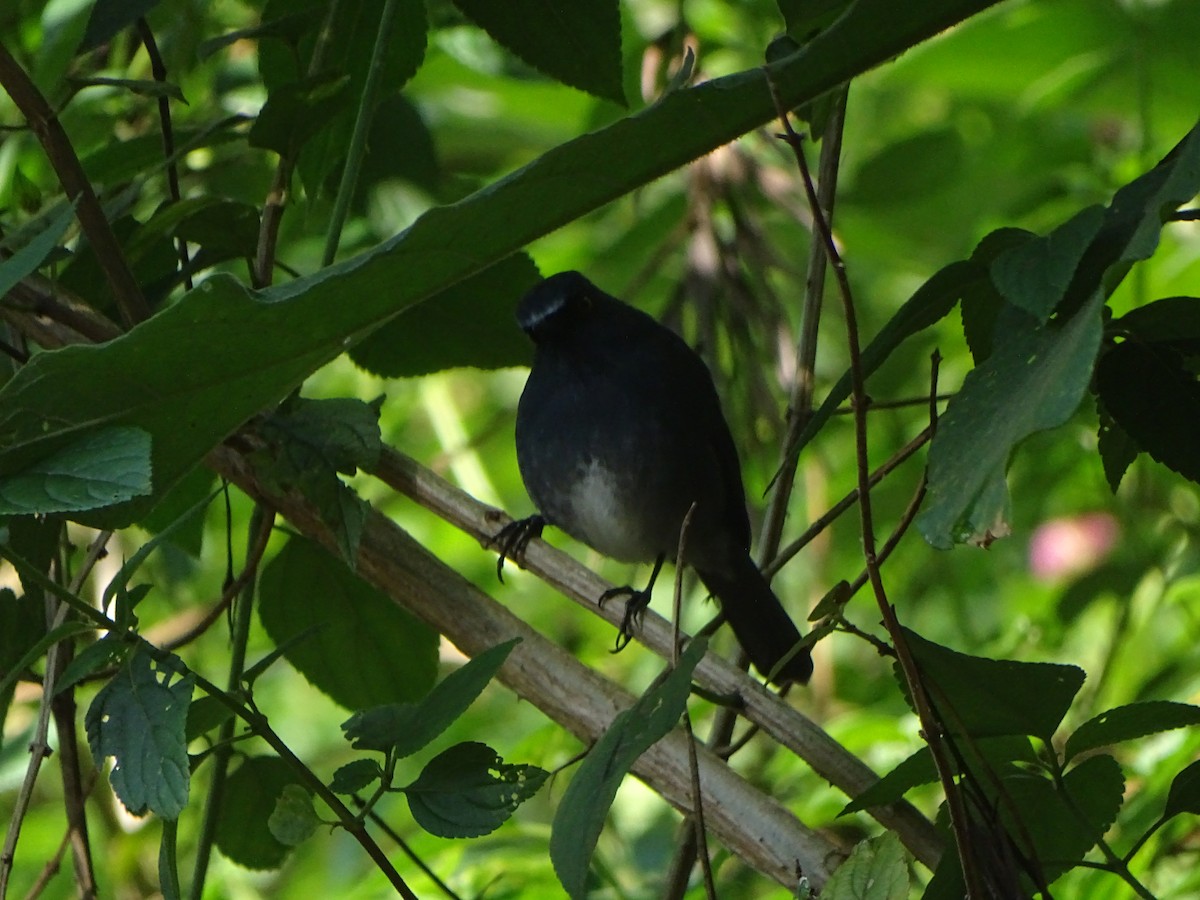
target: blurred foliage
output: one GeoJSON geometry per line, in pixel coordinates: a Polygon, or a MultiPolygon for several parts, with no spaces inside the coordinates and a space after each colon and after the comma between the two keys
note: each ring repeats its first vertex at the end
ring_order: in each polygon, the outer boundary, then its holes
{"type": "MultiPolygon", "coordinates": [[[[81,593],[117,618],[160,645],[189,635],[179,654],[191,671],[224,686],[239,618],[216,607],[259,535],[252,501],[234,490],[209,503],[213,479],[194,465],[232,431],[303,384],[304,397],[277,407],[258,434],[289,449],[271,471],[280,484],[305,489],[338,524],[341,556],[353,559],[364,499],[387,514],[440,559],[591,666],[638,691],[658,675],[661,662],[637,646],[611,656],[612,629],[522,572],[497,585],[494,556],[451,525],[363,475],[381,438],[479,498],[521,516],[531,510],[517,474],[511,424],[528,350],[510,317],[515,300],[542,274],[571,268],[676,326],[713,365],[736,436],[757,521],[781,460],[812,238],[812,219],[792,154],[767,123],[686,164],[720,128],[687,106],[679,69],[694,54],[690,83],[756,70],[779,33],[803,43],[831,28],[844,3],[631,0],[546,30],[519,28],[480,2],[138,2],[19,0],[0,7],[0,41],[55,110],[155,316],[110,352],[57,351],[27,324],[45,290],[121,321],[101,251],[74,229],[59,177],[10,93],[0,97],[0,282],[6,290],[1,445],[4,485],[6,555],[69,584],[96,532],[19,512],[76,510],[88,525],[120,526],[81,593]],[[262,260],[264,209],[286,196],[270,263],[262,260]],[[175,483],[148,501],[147,471],[175,483]],[[163,149],[162,104],[169,106],[174,149],[163,149]],[[555,148],[591,132],[594,142],[554,155],[555,148]],[[393,31],[375,48],[385,5],[393,31]]],[[[1081,211],[1109,206],[1108,224],[1130,212],[1112,197],[1154,167],[1196,125],[1198,5],[1187,0],[1007,0],[853,79],[846,99],[833,226],[868,343],[938,271],[966,259],[984,274],[888,346],[870,380],[870,461],[878,466],[927,426],[932,351],[940,350],[939,392],[979,392],[980,371],[1007,404],[942,452],[999,489],[1004,529],[947,552],[909,532],[883,568],[890,598],[903,625],[924,638],[922,663],[1028,691],[1031,718],[1052,704],[1053,719],[1008,726],[962,768],[976,775],[987,758],[1040,823],[1055,898],[1128,895],[1129,883],[1073,861],[1105,862],[1099,836],[1155,897],[1200,894],[1193,762],[1200,744],[1188,703],[1200,703],[1200,519],[1195,452],[1200,223],[1156,221],[1143,256],[1117,254],[1089,271],[1114,289],[1088,332],[1104,356],[1021,380],[1046,331],[1001,318],[1006,284],[991,263],[1009,251],[1023,289],[1022,249],[1079,268],[1103,223],[1076,220],[1081,211]],[[968,442],[1042,402],[1066,380],[1075,385],[1049,430],[1009,428],[1018,449],[980,461],[968,442]],[[1013,661],[1087,675],[1055,691],[1013,661]],[[1081,800],[1086,841],[1062,798],[1081,800]]],[[[280,524],[265,539],[263,617],[243,620],[253,700],[284,744],[324,782],[376,783],[340,731],[351,705],[415,702],[431,689],[436,637],[280,524]],[[337,610],[336,629],[286,610],[304,592],[337,610]],[[389,649],[404,645],[406,658],[385,671],[389,649]]],[[[295,853],[279,840],[263,801],[298,783],[260,736],[235,742],[227,792],[241,802],[218,826],[204,897],[387,897],[388,881],[343,829],[320,829],[295,853]]],[[[817,645],[814,683],[788,698],[864,762],[890,777],[879,785],[936,816],[942,796],[891,661],[843,629],[817,645]]],[[[470,841],[434,836],[392,792],[374,807],[410,849],[460,896],[558,896],[548,834],[564,789],[553,781],[489,835],[470,841]]],[[[404,768],[400,781],[444,778],[456,746],[478,770],[539,778],[574,759],[581,744],[534,708],[492,685],[404,768]]],[[[10,824],[40,706],[46,585],[6,564],[0,596],[1,819],[10,824]]],[[[679,818],[655,795],[626,778],[598,844],[589,883],[595,896],[658,896],[679,818]]],[[[796,758],[752,744],[735,763],[808,825],[836,833],[863,871],[904,867],[896,844],[796,758]]],[[[149,897],[160,891],[160,822],[132,818],[87,760],[88,820],[100,896],[149,897]]],[[[20,828],[11,895],[74,896],[58,753],[45,762],[20,828]]],[[[186,681],[141,653],[83,638],[70,672],[85,756],[84,712],[98,697],[136,718],[141,687],[168,707],[186,681]]],[[[856,485],[852,417],[833,409],[802,452],[782,541],[792,539],[856,485]]],[[[217,729],[231,727],[228,710],[194,700],[187,727],[192,792],[137,804],[160,813],[181,805],[176,852],[186,891],[200,845],[217,729]]],[[[775,578],[795,618],[864,565],[855,513],[840,517],[775,578]]],[[[818,405],[849,368],[845,320],[830,278],[814,363],[818,405]]],[[[872,491],[876,530],[885,537],[903,516],[931,453],[923,450],[872,491]]],[[[753,870],[718,866],[720,897],[788,896],[753,870]]],[[[844,606],[845,627],[888,638],[865,591],[844,606]]],[[[829,105],[806,104],[811,161],[828,142],[829,105]]],[[[438,896],[438,886],[385,844],[418,896],[438,896]]],[[[575,545],[570,550],[616,582],[642,577],[575,545]]],[[[712,612],[694,589],[681,625],[696,629],[712,612]]],[[[930,874],[914,866],[893,894],[921,896],[930,874]]],[[[992,695],[963,684],[964,704],[985,721],[992,695]]],[[[1195,139],[1177,182],[1196,179],[1195,139]]],[[[183,749],[169,741],[151,754],[157,766],[183,749]]],[[[443,669],[463,673],[452,647],[442,645],[443,669]]],[[[1044,326],[1066,284],[1044,310],[1025,310],[1044,326]]],[[[951,871],[928,895],[953,896],[951,871]]]]}

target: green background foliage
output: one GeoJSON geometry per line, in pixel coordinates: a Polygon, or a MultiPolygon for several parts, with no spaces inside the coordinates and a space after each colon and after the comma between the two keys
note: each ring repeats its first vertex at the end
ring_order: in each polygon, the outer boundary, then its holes
{"type": "MultiPolygon", "coordinates": [[[[852,287],[867,377],[870,465],[888,460],[930,424],[931,352],[938,350],[939,433],[871,492],[876,532],[888,537],[928,472],[923,510],[882,567],[888,593],[973,801],[1042,861],[1014,878],[1025,893],[1050,884],[1054,897],[1197,895],[1199,603],[1200,225],[1193,214],[1200,178],[1195,47],[1200,7],[1188,0],[743,2],[639,0],[579,5],[431,0],[329,2],[25,0],[0,8],[0,45],[56,113],[141,298],[131,297],[33,127],[10,68],[0,79],[0,328],[0,548],[0,820],[21,831],[8,891],[76,896],[66,810],[84,794],[98,894],[129,898],[204,887],[204,896],[391,896],[393,885],[355,836],[353,793],[373,805],[368,830],[416,895],[555,896],[661,896],[680,816],[625,768],[674,721],[701,644],[663,687],[661,660],[638,643],[613,656],[613,627],[511,565],[502,585],[474,530],[373,478],[392,447],[481,501],[520,516],[532,512],[516,471],[511,424],[530,352],[511,311],[539,275],[573,268],[677,328],[713,368],[740,452],[754,523],[784,546],[856,486],[848,332],[835,279],[827,279],[820,322],[802,311],[816,237],[800,174],[780,131],[770,88],[797,111],[810,164],[836,192],[832,229],[852,287]],[[492,681],[532,649],[497,632],[469,664],[420,617],[414,584],[382,590],[368,561],[373,507],[446,565],[588,666],[664,712],[647,723],[618,722],[597,744],[619,763],[575,759],[593,740],[492,681]],[[47,677],[58,683],[47,759],[23,811],[19,805],[47,677]],[[799,343],[815,342],[813,417],[787,442],[799,343]],[[258,491],[213,493],[222,452],[242,460],[258,491]],[[255,500],[292,493],[312,505],[312,520],[270,519],[255,500]],[[798,463],[785,518],[767,514],[785,459],[798,463]],[[115,529],[94,569],[85,558],[99,528],[115,529]],[[836,169],[817,159],[836,140],[836,169]]],[[[857,802],[761,734],[733,765],[801,822],[856,850],[826,895],[851,897],[864,880],[886,886],[878,896],[962,896],[962,872],[952,845],[933,875],[862,807],[905,798],[944,825],[943,791],[903,674],[878,648],[892,641],[869,590],[829,592],[864,569],[860,526],[852,509],[782,567],[773,584],[798,623],[822,600],[814,682],[786,699],[883,778],[857,802]]],[[[720,897],[791,896],[713,841],[720,897]]],[[[645,577],[548,532],[549,539],[618,584],[645,577]]],[[[688,578],[680,627],[692,633],[713,613],[688,578]]],[[[704,736],[720,707],[692,696],[688,714],[704,736]]]]}

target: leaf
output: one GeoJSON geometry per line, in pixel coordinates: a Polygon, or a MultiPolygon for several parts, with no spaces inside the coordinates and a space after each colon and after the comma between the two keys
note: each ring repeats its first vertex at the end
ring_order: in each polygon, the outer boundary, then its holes
{"type": "Polygon", "coordinates": [[[267,20],[265,19],[256,25],[226,33],[203,42],[197,48],[197,58],[202,61],[221,49],[242,40],[277,38],[295,44],[305,32],[309,31],[319,19],[316,7],[299,12],[287,14],[267,20]]]}
{"type": "Polygon", "coordinates": [[[79,512],[118,503],[151,493],[151,435],[138,428],[111,427],[82,434],[78,440],[19,471],[0,477],[0,515],[11,515],[79,512]]]}
{"type": "Polygon", "coordinates": [[[487,369],[526,364],[531,360],[531,347],[514,323],[514,312],[519,299],[541,279],[537,269],[526,253],[518,253],[451,287],[429,300],[410,308],[376,331],[351,351],[351,357],[356,364],[373,374],[385,377],[407,377],[426,374],[454,365],[465,365],[487,369]]]}
{"type": "Polygon", "coordinates": [[[90,644],[76,654],[64,670],[55,684],[55,695],[61,694],[102,668],[123,659],[131,648],[121,635],[111,633],[90,644]]]}
{"type": "Polygon", "coordinates": [[[110,779],[114,792],[132,815],[141,816],[149,811],[165,819],[176,819],[187,803],[190,773],[185,732],[188,709],[194,684],[194,676],[190,673],[175,679],[175,667],[154,661],[144,648],[139,647],[129,657],[114,678],[100,690],[84,717],[88,740],[98,768],[110,757],[115,759],[110,779]]]}
{"type": "MultiPolygon", "coordinates": [[[[1062,789],[1058,791],[1048,779],[1026,773],[1005,779],[1004,786],[1014,808],[1019,811],[1024,830],[1030,837],[1048,882],[1052,881],[1079,862],[1100,839],[1115,820],[1123,801],[1124,779],[1117,761],[1108,755],[1098,755],[1085,760],[1064,775],[1062,789]]],[[[1009,833],[1021,843],[1021,831],[1012,826],[1007,804],[999,804],[1003,817],[1009,824],[1009,833]]]]}
{"type": "Polygon", "coordinates": [[[1134,309],[1114,321],[1109,328],[1111,332],[1135,338],[1140,342],[1150,344],[1165,344],[1177,350],[1190,354],[1200,353],[1200,297],[1176,296],[1156,300],[1134,309]]]}
{"type": "Polygon", "coordinates": [[[345,764],[336,770],[330,785],[333,791],[340,794],[353,794],[364,789],[374,782],[381,780],[384,774],[382,769],[376,761],[371,759],[361,759],[345,764]]]}
{"type": "Polygon", "coordinates": [[[1084,671],[1076,666],[991,659],[966,655],[926,640],[905,628],[906,638],[934,704],[940,710],[942,723],[950,733],[983,737],[1001,735],[1030,735],[1049,742],[1086,678],[1084,671]]]}
{"type": "Polygon", "coordinates": [[[1120,706],[1097,715],[1077,728],[1067,741],[1064,751],[1064,760],[1069,760],[1085,752],[1116,743],[1187,726],[1200,724],[1200,706],[1168,701],[1147,701],[1120,706]]]}
{"type": "Polygon", "coordinates": [[[311,794],[301,784],[285,784],[268,819],[268,825],[271,835],[283,845],[293,847],[302,843],[315,833],[321,822],[314,809],[311,794]]]}
{"type": "Polygon", "coordinates": [[[965,155],[963,138],[956,127],[923,130],[912,136],[896,141],[862,163],[855,174],[848,196],[861,203],[872,206],[910,204],[945,190],[961,177],[965,155]],[[896,178],[896,172],[904,172],[904,178],[896,178]]]}
{"type": "Polygon", "coordinates": [[[515,638],[482,652],[444,679],[419,703],[394,704],[365,710],[356,713],[342,725],[346,737],[356,749],[376,750],[402,757],[408,756],[430,743],[463,714],[489,683],[520,639],[515,638]]]}
{"type": "MultiPolygon", "coordinates": [[[[951,264],[938,271],[913,294],[863,350],[861,356],[864,379],[869,378],[904,340],[935,324],[949,314],[965,291],[978,281],[987,277],[981,268],[965,260],[951,264]]],[[[806,425],[790,452],[797,456],[852,393],[852,376],[848,370],[830,391],[825,400],[806,425]]]]}
{"type": "Polygon", "coordinates": [[[1044,324],[1067,291],[1080,262],[1104,223],[1105,213],[1102,207],[1090,205],[1045,236],[1024,241],[999,255],[991,265],[991,278],[1000,294],[1011,304],[1034,317],[1039,324],[1044,324]]]}
{"type": "Polygon", "coordinates": [[[1096,389],[1105,412],[1136,447],[1148,453],[1153,459],[1192,481],[1200,481],[1200,459],[1194,450],[1200,445],[1200,384],[1181,358],[1165,346],[1144,344],[1136,340],[1127,340],[1109,349],[1101,358],[1096,373],[1096,389]]]}
{"type": "Polygon", "coordinates": [[[136,94],[153,98],[166,97],[185,103],[187,102],[179,86],[171,82],[152,80],[123,79],[119,78],[92,76],[94,77],[73,77],[69,79],[72,84],[82,88],[95,86],[121,88],[136,94]]]}
{"type": "MultiPolygon", "coordinates": [[[[993,4],[994,0],[928,0],[917,12],[888,0],[862,0],[797,54],[773,64],[678,90],[642,112],[555,148],[522,169],[455,204],[430,210],[408,229],[364,255],[257,294],[225,275],[215,275],[132,331],[101,346],[76,346],[37,355],[0,389],[0,476],[31,464],[86,431],[115,425],[141,428],[153,436],[154,490],[159,497],[249,417],[281,400],[310,373],[399,312],[510,255],[533,240],[774,118],[775,112],[765,80],[769,71],[783,103],[790,106],[809,100],[920,41],[993,4]]],[[[89,522],[110,526],[128,524],[153,504],[154,497],[88,517],[89,522]]]]}
{"type": "Polygon", "coordinates": [[[903,900],[909,896],[910,881],[908,857],[897,835],[891,832],[863,841],[856,845],[850,855],[835,871],[821,892],[821,900],[903,900]]]}
{"type": "Polygon", "coordinates": [[[1163,814],[1164,820],[1183,813],[1200,815],[1200,759],[1187,766],[1175,776],[1170,787],[1163,814]]]}
{"type": "Polygon", "coordinates": [[[260,576],[259,614],[264,627],[275,643],[282,646],[304,630],[315,629],[307,639],[295,642],[283,652],[288,661],[320,690],[349,710],[422,696],[434,682],[437,670],[438,634],[353,573],[313,541],[293,537],[264,568],[260,576]]]}
{"type": "MultiPolygon", "coordinates": [[[[981,277],[970,283],[963,292],[960,309],[963,331],[976,366],[991,355],[997,319],[1005,304],[1005,300],[996,287],[991,277],[981,277]]],[[[997,257],[1026,243],[1035,238],[1034,234],[1015,228],[1001,228],[990,233],[983,238],[972,252],[971,261],[989,269],[997,257]]]]}
{"type": "MultiPolygon", "coordinates": [[[[868,787],[841,810],[839,816],[878,806],[884,806],[900,800],[911,788],[937,781],[938,776],[929,747],[922,747],[868,787]]],[[[980,738],[972,742],[973,749],[978,750],[987,766],[997,770],[1007,763],[1017,760],[1031,761],[1034,757],[1028,738],[1023,736],[1003,736],[994,738],[980,738]]],[[[974,758],[972,754],[972,768],[974,768],[974,758]]]]}
{"type": "Polygon", "coordinates": [[[1003,476],[1015,446],[1033,433],[1060,425],[1074,412],[1088,386],[1102,331],[1100,294],[1064,323],[1039,326],[1032,317],[1009,306],[1000,314],[993,353],[967,376],[941,418],[930,451],[927,501],[916,522],[927,542],[941,550],[968,540],[986,545],[991,539],[1007,533],[1007,490],[1003,476]]]}
{"type": "Polygon", "coordinates": [[[487,0],[453,0],[455,6],[500,44],[527,63],[563,83],[626,106],[622,78],[621,39],[619,4],[614,0],[600,0],[588,3],[558,3],[553,0],[514,0],[500,5],[487,0]]]}
{"type": "Polygon", "coordinates": [[[249,869],[264,870],[279,868],[291,849],[272,834],[269,823],[279,800],[288,786],[301,787],[298,777],[283,760],[272,756],[247,757],[228,778],[215,834],[215,844],[228,859],[249,869]]]}
{"type": "Polygon", "coordinates": [[[8,258],[0,262],[0,296],[5,296],[17,284],[37,269],[58,244],[74,217],[75,203],[64,203],[40,232],[27,243],[8,258]]]}
{"type": "Polygon", "coordinates": [[[521,803],[535,794],[550,775],[535,765],[507,765],[493,749],[482,743],[467,742],[458,744],[441,753],[427,764],[417,779],[403,789],[414,819],[428,833],[445,838],[462,838],[477,837],[492,832],[504,822],[521,803]]]}
{"type": "Polygon", "coordinates": [[[283,85],[272,90],[249,132],[248,139],[249,146],[270,149],[283,156],[294,156],[305,143],[319,131],[328,126],[330,119],[349,103],[349,78],[343,75],[322,75],[283,85]]]}
{"type": "Polygon", "coordinates": [[[189,707],[185,731],[186,737],[189,742],[198,738],[221,726],[233,718],[235,714],[232,709],[216,697],[206,695],[193,700],[189,707]]]}
{"type": "Polygon", "coordinates": [[[684,711],[690,690],[692,673],[707,649],[707,639],[693,639],[682,654],[678,666],[628,708],[618,713],[587,754],[559,803],[552,826],[550,845],[551,860],[560,882],[572,898],[587,897],[589,867],[606,817],[622,780],[641,754],[675,727],[684,711]]]}
{"type": "Polygon", "coordinates": [[[370,403],[351,398],[313,399],[294,397],[269,416],[259,428],[263,436],[280,444],[285,479],[294,482],[300,479],[302,474],[315,468],[352,475],[359,469],[371,469],[378,460],[382,445],[379,426],[379,420],[382,397],[370,403]]]}
{"type": "Polygon", "coordinates": [[[113,38],[117,33],[133,24],[156,6],[159,0],[98,0],[92,8],[85,35],[77,52],[84,53],[94,49],[113,38]]]}
{"type": "MultiPolygon", "coordinates": [[[[1104,405],[1102,398],[1098,398],[1099,420],[1097,442],[1106,479],[1111,491],[1115,494],[1128,468],[1138,456],[1141,448],[1110,415],[1104,405]]],[[[1101,358],[1101,368],[1104,362],[1101,358]]]]}

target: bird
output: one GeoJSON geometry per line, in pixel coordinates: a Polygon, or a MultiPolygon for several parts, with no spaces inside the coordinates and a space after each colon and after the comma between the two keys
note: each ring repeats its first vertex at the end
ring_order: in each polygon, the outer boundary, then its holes
{"type": "Polygon", "coordinates": [[[616,649],[628,642],[665,559],[677,556],[684,517],[691,511],[683,558],[718,602],[728,623],[757,670],[778,685],[808,682],[813,662],[798,630],[750,556],[751,532],[737,451],[707,365],[681,337],[649,315],[602,291],[578,271],[554,273],[533,287],[517,305],[517,323],[535,345],[531,369],[518,404],[515,427],[517,459],[522,479],[538,513],[511,523],[497,535],[499,574],[506,557],[519,559],[527,544],[549,523],[607,557],[628,563],[653,563],[653,572],[645,590],[623,587],[606,591],[600,602],[621,594],[629,598],[616,649]]]}

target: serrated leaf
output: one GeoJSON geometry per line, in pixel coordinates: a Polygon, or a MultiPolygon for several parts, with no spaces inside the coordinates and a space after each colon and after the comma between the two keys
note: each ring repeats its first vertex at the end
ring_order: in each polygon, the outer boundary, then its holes
{"type": "Polygon", "coordinates": [[[186,722],[194,681],[191,672],[179,678],[171,667],[162,669],[140,646],[126,661],[117,674],[96,696],[85,717],[87,736],[97,766],[102,766],[107,758],[115,758],[110,780],[114,791],[132,815],[140,816],[149,811],[165,819],[176,819],[187,803],[190,772],[186,743],[186,722]]]}
{"type": "Polygon", "coordinates": [[[274,869],[282,865],[291,848],[279,841],[271,832],[269,822],[279,799],[289,785],[300,786],[298,777],[283,760],[272,756],[247,757],[228,778],[215,834],[216,845],[227,858],[244,867],[256,870],[274,869]]]}
{"type": "Polygon", "coordinates": [[[1075,411],[1089,384],[1102,332],[1102,297],[1098,294],[1065,323],[1040,326],[1031,316],[1007,306],[998,321],[994,352],[967,376],[958,394],[947,405],[930,450],[928,495],[917,524],[926,540],[936,548],[947,549],[966,540],[985,544],[1006,533],[1008,495],[1003,475],[1015,446],[1033,433],[1060,425],[1075,411]]]}
{"type": "Polygon", "coordinates": [[[284,657],[315,686],[344,707],[353,709],[417,697],[425,693],[436,677],[439,635],[356,575],[316,543],[302,538],[292,538],[261,571],[259,591],[259,615],[264,627],[274,642],[282,647],[299,634],[311,629],[309,637],[291,644],[284,652],[284,657]]]}
{"type": "Polygon", "coordinates": [[[1184,296],[1175,296],[1156,300],[1134,309],[1112,322],[1110,328],[1111,333],[1128,336],[1149,344],[1167,344],[1179,350],[1194,354],[1200,351],[1200,297],[1184,296]]]}
{"type": "Polygon", "coordinates": [[[1200,723],[1200,706],[1168,701],[1149,701],[1130,704],[1105,711],[1084,723],[1069,737],[1064,750],[1064,758],[1068,760],[1090,750],[1116,743],[1200,723]]]}
{"type": "Polygon", "coordinates": [[[407,377],[426,374],[456,365],[488,369],[525,364],[531,360],[531,346],[512,322],[518,300],[540,280],[539,272],[526,253],[518,253],[451,287],[427,301],[409,309],[375,332],[352,350],[350,356],[356,364],[373,374],[385,377],[407,377]]]}
{"type": "Polygon", "coordinates": [[[856,845],[850,855],[835,871],[821,891],[821,900],[905,900],[908,896],[910,882],[908,857],[898,836],[890,831],[882,835],[865,840],[856,845]]]}
{"type": "Polygon", "coordinates": [[[1135,445],[1157,461],[1191,481],[1200,482],[1200,458],[1195,451],[1200,444],[1200,383],[1178,355],[1163,345],[1149,345],[1136,340],[1127,340],[1104,353],[1097,368],[1096,389],[1105,411],[1135,445]]]}
{"type": "Polygon", "coordinates": [[[384,772],[375,760],[361,759],[346,764],[338,768],[335,772],[330,785],[332,791],[341,794],[353,794],[363,789],[383,777],[384,772]]]}
{"type": "Polygon", "coordinates": [[[379,420],[382,398],[370,403],[351,398],[313,399],[298,397],[290,400],[264,420],[260,427],[262,435],[281,444],[281,464],[286,465],[284,478],[295,481],[307,470],[320,467],[352,476],[360,468],[367,469],[375,466],[382,448],[379,420]]]}
{"type": "Polygon", "coordinates": [[[314,809],[311,795],[306,788],[298,784],[286,784],[268,819],[268,825],[271,835],[283,845],[293,847],[302,843],[315,833],[321,822],[314,809]]]}
{"type": "Polygon", "coordinates": [[[626,106],[622,78],[621,43],[619,4],[614,0],[600,0],[588,3],[558,3],[553,0],[514,0],[501,4],[480,0],[453,0],[455,6],[499,43],[525,62],[563,83],[626,106]]]}
{"type": "Polygon", "coordinates": [[[707,649],[707,639],[694,639],[683,652],[678,665],[668,676],[649,690],[629,708],[619,713],[587,754],[559,803],[553,822],[550,843],[551,860],[560,882],[573,899],[587,896],[588,872],[603,825],[621,782],[641,754],[675,727],[684,711],[690,690],[692,673],[707,649]]]}
{"type": "Polygon", "coordinates": [[[1172,782],[1162,817],[1166,819],[1184,813],[1200,815],[1200,759],[1186,767],[1176,775],[1172,782]]]}
{"type": "Polygon", "coordinates": [[[444,679],[420,702],[387,705],[359,711],[341,725],[346,737],[356,749],[374,750],[394,753],[398,758],[410,755],[425,746],[439,735],[467,709],[489,683],[520,639],[515,638],[480,653],[444,679]]]}
{"type": "Polygon", "coordinates": [[[141,429],[113,427],[84,434],[79,439],[20,471],[0,477],[0,515],[48,514],[85,511],[122,502],[151,493],[151,436],[141,429]]]}
{"type": "Polygon", "coordinates": [[[1086,678],[1083,670],[1076,666],[991,659],[963,654],[927,640],[905,628],[905,635],[935,707],[942,711],[941,721],[950,733],[982,737],[1004,735],[1030,735],[1049,742],[1086,678]]]}
{"type": "Polygon", "coordinates": [[[537,792],[550,774],[534,765],[507,765],[493,749],[482,743],[466,742],[451,747],[430,761],[417,779],[403,789],[415,821],[429,833],[445,838],[470,838],[489,833],[501,825],[520,804],[537,792]]]}

